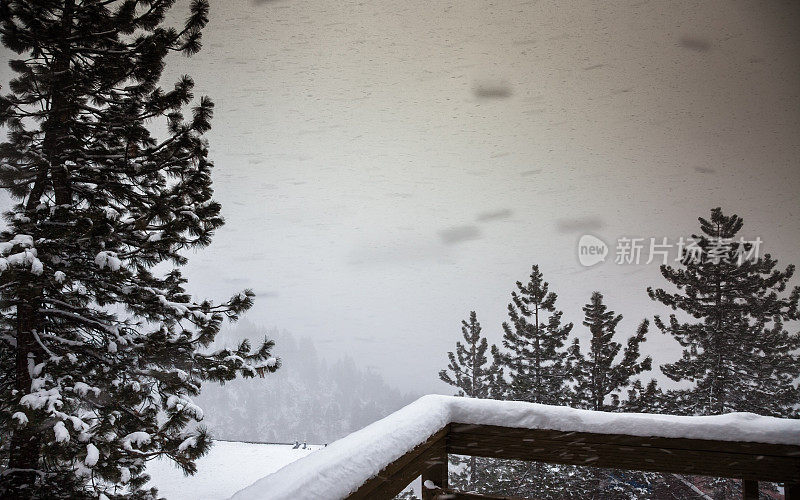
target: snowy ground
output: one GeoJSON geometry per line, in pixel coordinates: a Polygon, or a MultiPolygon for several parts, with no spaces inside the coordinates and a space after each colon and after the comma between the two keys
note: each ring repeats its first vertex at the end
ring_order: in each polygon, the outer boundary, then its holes
{"type": "Polygon", "coordinates": [[[167,460],[153,460],[148,467],[148,472],[152,478],[150,484],[158,488],[160,496],[170,500],[213,500],[226,499],[242,488],[321,447],[317,444],[305,449],[292,449],[292,445],[263,444],[217,441],[207,456],[197,461],[198,471],[194,476],[186,477],[167,460]]]}

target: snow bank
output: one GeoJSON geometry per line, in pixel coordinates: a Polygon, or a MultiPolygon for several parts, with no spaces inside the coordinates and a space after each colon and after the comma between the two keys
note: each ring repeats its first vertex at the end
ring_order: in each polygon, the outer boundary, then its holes
{"type": "Polygon", "coordinates": [[[427,395],[383,419],[345,437],[314,453],[262,478],[233,496],[231,500],[310,499],[336,499],[345,497],[382,469],[449,423],[458,423],[593,433],[753,442],[800,445],[800,420],[781,419],[746,413],[694,417],[646,414],[608,413],[521,402],[484,400],[434,395],[427,395]]]}
{"type": "MultiPolygon", "coordinates": [[[[158,488],[158,496],[173,500],[223,500],[260,478],[277,470],[291,462],[316,452],[322,446],[310,444],[307,449],[293,449],[292,445],[246,443],[240,442],[216,441],[208,454],[196,460],[198,470],[195,475],[186,477],[169,459],[156,459],[147,463],[147,473],[152,477],[146,488],[153,486],[158,488]]],[[[125,482],[130,478],[129,471],[125,482]]]]}

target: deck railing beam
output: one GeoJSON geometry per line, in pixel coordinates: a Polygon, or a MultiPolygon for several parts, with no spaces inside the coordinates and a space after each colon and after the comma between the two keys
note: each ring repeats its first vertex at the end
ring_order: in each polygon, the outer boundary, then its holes
{"type": "Polygon", "coordinates": [[[734,478],[743,480],[743,499],[758,499],[758,481],[784,482],[786,500],[800,500],[800,485],[794,482],[800,475],[800,446],[677,438],[644,437],[630,435],[570,432],[451,423],[385,468],[347,498],[354,499],[391,499],[417,477],[434,484],[437,489],[422,488],[422,500],[435,500],[441,497],[469,500],[478,499],[508,499],[514,498],[448,491],[448,455],[453,454],[533,461],[560,464],[734,478]]]}
{"type": "Polygon", "coordinates": [[[779,482],[800,476],[800,447],[796,446],[699,440],[695,439],[645,437],[615,434],[585,433],[470,425],[453,423],[448,438],[448,452],[453,454],[533,461],[561,464],[710,476],[750,480],[779,482]]]}

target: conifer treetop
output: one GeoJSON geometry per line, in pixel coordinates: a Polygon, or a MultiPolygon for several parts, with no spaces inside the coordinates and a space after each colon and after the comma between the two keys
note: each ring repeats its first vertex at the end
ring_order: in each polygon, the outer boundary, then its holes
{"type": "Polygon", "coordinates": [[[448,352],[448,369],[439,371],[439,379],[458,389],[458,396],[481,398],[487,398],[499,396],[500,386],[502,378],[502,370],[497,363],[498,350],[493,344],[489,350],[488,340],[481,335],[481,327],[475,311],[470,311],[469,322],[462,320],[462,336],[465,342],[457,341],[455,352],[448,352]],[[493,360],[490,365],[487,356],[487,351],[491,352],[493,360]]]}
{"type": "Polygon", "coordinates": [[[690,389],[673,391],[669,398],[674,404],[670,411],[694,414],[715,414],[733,411],[746,411],[776,416],[793,416],[797,414],[796,406],[800,393],[795,383],[800,374],[800,333],[790,333],[786,328],[798,319],[798,302],[800,287],[795,287],[787,294],[788,283],[794,274],[794,265],[789,265],[782,271],[770,254],[753,255],[753,243],[737,237],[743,226],[743,219],[736,215],[725,215],[720,208],[714,208],[709,219],[699,218],[702,235],[694,235],[700,252],[684,254],[678,267],[661,266],[661,274],[677,291],[648,287],[650,298],[684,314],[680,318],[674,313],[665,319],[656,315],[653,322],[662,332],[672,335],[683,348],[682,358],[675,362],[662,365],[661,369],[671,380],[691,382],[695,385],[690,389]]]}
{"type": "Polygon", "coordinates": [[[543,278],[538,266],[533,265],[528,283],[516,282],[517,291],[512,292],[512,301],[508,306],[509,321],[503,324],[503,351],[499,352],[499,357],[508,377],[507,398],[549,404],[560,404],[566,401],[566,366],[567,352],[563,347],[573,326],[571,322],[562,326],[561,319],[563,313],[555,308],[557,297],[556,293],[549,291],[549,285],[543,278]]]}

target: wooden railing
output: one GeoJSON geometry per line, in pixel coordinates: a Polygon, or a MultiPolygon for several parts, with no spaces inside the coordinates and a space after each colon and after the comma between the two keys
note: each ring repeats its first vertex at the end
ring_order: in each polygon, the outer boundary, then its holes
{"type": "Polygon", "coordinates": [[[787,499],[800,500],[800,421],[741,413],[712,416],[684,416],[600,412],[516,401],[502,401],[435,395],[426,395],[386,417],[262,478],[234,495],[235,500],[391,499],[418,477],[431,488],[422,487],[424,500],[507,498],[454,491],[448,487],[448,456],[452,454],[573,465],[742,479],[744,498],[758,498],[758,481],[783,483],[787,499]]]}
{"type": "Polygon", "coordinates": [[[348,499],[391,499],[418,477],[437,488],[422,488],[423,500],[458,499],[490,499],[513,498],[452,491],[448,486],[448,455],[452,454],[586,466],[733,478],[743,480],[743,498],[758,499],[758,481],[783,483],[786,500],[800,500],[800,446],[728,441],[677,438],[645,437],[621,434],[606,434],[451,423],[386,467],[377,475],[366,481],[348,499]]]}

